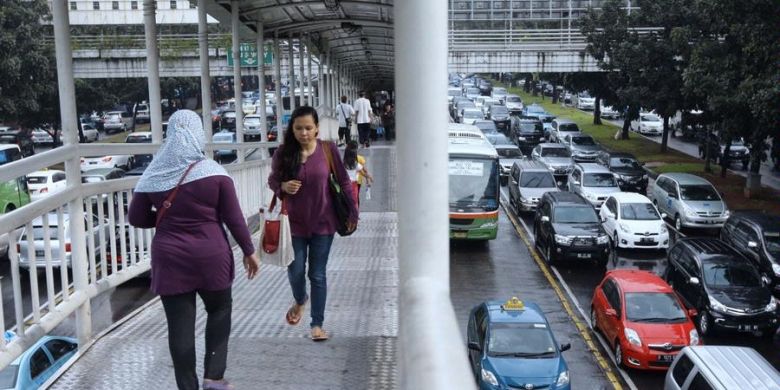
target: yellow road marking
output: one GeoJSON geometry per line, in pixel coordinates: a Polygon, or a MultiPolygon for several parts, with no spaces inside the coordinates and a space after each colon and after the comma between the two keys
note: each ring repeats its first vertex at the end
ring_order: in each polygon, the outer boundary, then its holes
{"type": "Polygon", "coordinates": [[[546,266],[546,262],[542,260],[535,247],[529,240],[527,236],[513,214],[509,212],[503,201],[501,203],[502,207],[515,228],[515,230],[528,248],[532,257],[556,293],[566,312],[575,325],[588,348],[594,356],[598,364],[602,369],[615,390],[622,390],[623,386],[613,370],[610,362],[602,354],[594,342],[588,326],[578,317],[572,308],[571,304],[561,288],[558,282],[546,266]]]}

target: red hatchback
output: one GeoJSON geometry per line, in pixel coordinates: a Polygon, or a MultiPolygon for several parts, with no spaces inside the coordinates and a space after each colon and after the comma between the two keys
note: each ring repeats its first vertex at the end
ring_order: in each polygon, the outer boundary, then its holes
{"type": "Polygon", "coordinates": [[[590,317],[593,329],[601,332],[613,349],[617,363],[624,367],[652,370],[666,370],[683,347],[690,345],[698,345],[701,341],[691,318],[695,316],[695,310],[686,311],[683,303],[666,282],[653,273],[635,270],[614,270],[607,273],[596,289],[592,300],[590,317]]]}

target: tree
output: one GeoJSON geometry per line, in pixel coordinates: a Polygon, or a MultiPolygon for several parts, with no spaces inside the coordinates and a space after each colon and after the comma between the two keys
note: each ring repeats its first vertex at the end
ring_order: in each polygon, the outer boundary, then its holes
{"type": "Polygon", "coordinates": [[[59,106],[57,98],[56,65],[54,58],[54,51],[48,38],[47,27],[42,21],[50,20],[50,12],[46,0],[3,0],[0,4],[0,54],[0,91],[0,121],[16,122],[25,127],[37,126],[44,122],[57,122],[59,117],[59,106]]]}

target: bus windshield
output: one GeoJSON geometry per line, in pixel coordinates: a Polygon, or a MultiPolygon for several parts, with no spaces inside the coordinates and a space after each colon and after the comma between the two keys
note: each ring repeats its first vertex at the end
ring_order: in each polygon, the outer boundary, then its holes
{"type": "Polygon", "coordinates": [[[458,158],[451,157],[449,161],[449,203],[450,207],[462,209],[480,209],[486,211],[494,211],[498,209],[498,162],[494,159],[458,158]]]}

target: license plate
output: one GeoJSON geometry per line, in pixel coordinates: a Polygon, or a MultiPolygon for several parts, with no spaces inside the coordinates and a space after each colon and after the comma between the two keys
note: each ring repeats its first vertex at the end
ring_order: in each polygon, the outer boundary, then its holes
{"type": "Polygon", "coordinates": [[[753,332],[758,330],[759,329],[758,325],[739,325],[738,328],[739,331],[748,332],[753,332]]]}
{"type": "Polygon", "coordinates": [[[467,233],[465,232],[455,232],[454,234],[453,232],[453,237],[456,238],[465,238],[467,237],[467,233]]]}
{"type": "Polygon", "coordinates": [[[589,253],[578,253],[577,256],[577,258],[591,258],[591,254],[589,253]]]}
{"type": "Polygon", "coordinates": [[[643,243],[653,243],[655,242],[654,239],[650,238],[640,238],[640,242],[643,243]]]}
{"type": "Polygon", "coordinates": [[[44,250],[36,250],[35,252],[35,256],[38,257],[44,257],[45,255],[45,254],[44,250]]]}
{"type": "Polygon", "coordinates": [[[675,355],[658,355],[657,359],[661,362],[672,362],[674,359],[675,355]]]}
{"type": "Polygon", "coordinates": [[[98,163],[96,162],[89,162],[90,165],[95,165],[98,163]]]}

